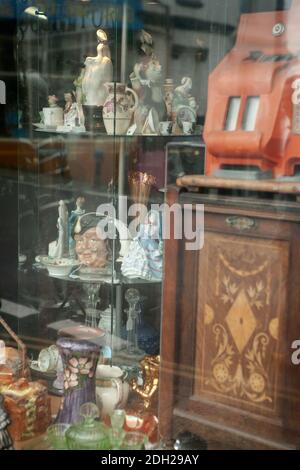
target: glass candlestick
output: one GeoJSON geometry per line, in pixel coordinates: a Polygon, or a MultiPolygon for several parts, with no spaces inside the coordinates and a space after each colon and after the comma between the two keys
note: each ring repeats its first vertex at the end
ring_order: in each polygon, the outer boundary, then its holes
{"type": "Polygon", "coordinates": [[[138,325],[140,322],[140,316],[141,312],[140,301],[141,297],[138,290],[133,288],[129,288],[125,294],[125,298],[129,305],[129,309],[126,310],[127,316],[126,328],[127,334],[127,350],[128,354],[133,355],[141,355],[142,353],[138,346],[138,325]]]}
{"type": "Polygon", "coordinates": [[[125,432],[123,428],[125,421],[126,415],[125,410],[119,409],[115,409],[111,414],[110,418],[111,426],[110,433],[109,433],[111,445],[112,449],[116,450],[120,448],[121,445],[125,435],[125,432]]]}
{"type": "Polygon", "coordinates": [[[99,321],[100,317],[100,313],[97,309],[97,304],[99,300],[99,291],[100,287],[99,284],[91,283],[89,283],[85,285],[85,290],[87,294],[86,313],[86,318],[85,322],[86,326],[92,327],[93,328],[97,328],[98,326],[99,321]]]}

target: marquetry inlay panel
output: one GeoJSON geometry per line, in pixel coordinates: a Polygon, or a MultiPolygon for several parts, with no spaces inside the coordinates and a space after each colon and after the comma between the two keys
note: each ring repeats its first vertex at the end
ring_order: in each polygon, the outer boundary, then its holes
{"type": "Polygon", "coordinates": [[[279,365],[278,356],[280,349],[280,341],[282,317],[286,313],[286,286],[287,280],[288,246],[287,242],[254,239],[240,236],[220,235],[206,232],[204,245],[199,258],[198,310],[197,317],[196,360],[194,394],[199,396],[212,397],[217,400],[244,408],[264,408],[267,412],[276,413],[278,401],[279,365]]]}

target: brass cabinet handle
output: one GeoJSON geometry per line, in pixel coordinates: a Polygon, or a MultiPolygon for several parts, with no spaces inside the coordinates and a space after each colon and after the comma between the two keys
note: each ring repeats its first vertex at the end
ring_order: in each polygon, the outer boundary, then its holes
{"type": "Polygon", "coordinates": [[[247,217],[233,216],[226,218],[226,224],[235,229],[239,231],[248,231],[256,228],[256,222],[254,219],[247,217]]]}

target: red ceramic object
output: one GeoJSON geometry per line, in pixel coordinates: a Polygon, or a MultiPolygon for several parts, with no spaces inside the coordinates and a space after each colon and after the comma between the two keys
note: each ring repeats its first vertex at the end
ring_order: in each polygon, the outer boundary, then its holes
{"type": "MultiPolygon", "coordinates": [[[[294,1],[290,10],[279,12],[277,11],[242,15],[235,46],[211,74],[209,80],[208,105],[204,134],[207,149],[206,160],[206,175],[213,176],[216,170],[226,167],[256,166],[264,171],[272,171],[275,177],[293,174],[295,166],[300,164],[300,133],[299,110],[293,106],[292,99],[295,94],[295,80],[300,79],[300,31],[299,24],[300,2],[294,1]]],[[[300,88],[298,95],[300,104],[300,88]]]]}
{"type": "MultiPolygon", "coordinates": [[[[133,431],[137,431],[143,433],[147,435],[150,443],[154,443],[158,442],[158,420],[156,416],[149,413],[141,413],[139,414],[133,411],[129,411],[131,412],[127,412],[125,421],[123,429],[127,432],[133,431]]],[[[110,426],[110,417],[106,415],[104,421],[107,426],[110,426]]]]}

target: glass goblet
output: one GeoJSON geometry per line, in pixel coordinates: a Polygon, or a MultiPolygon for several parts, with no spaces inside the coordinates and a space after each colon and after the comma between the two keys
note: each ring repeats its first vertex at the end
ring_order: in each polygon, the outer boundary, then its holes
{"type": "Polygon", "coordinates": [[[110,417],[111,423],[111,427],[115,430],[122,430],[125,422],[126,415],[125,410],[121,409],[116,409],[114,410],[113,410],[110,417]]]}
{"type": "Polygon", "coordinates": [[[145,446],[147,439],[145,434],[140,432],[133,432],[129,432],[128,431],[124,437],[122,444],[122,449],[127,450],[141,450],[145,449],[145,446]]]}

